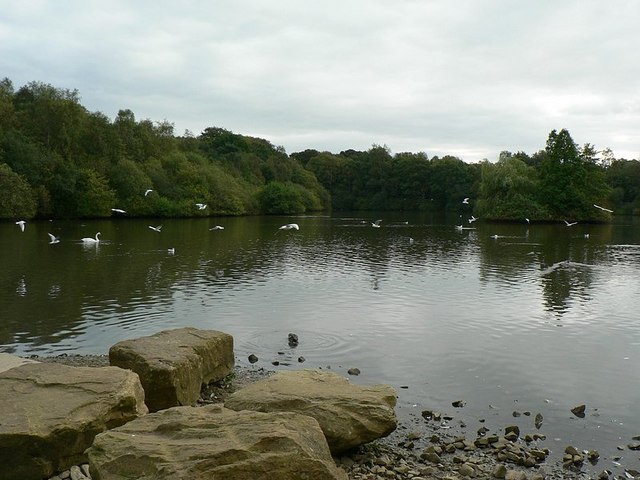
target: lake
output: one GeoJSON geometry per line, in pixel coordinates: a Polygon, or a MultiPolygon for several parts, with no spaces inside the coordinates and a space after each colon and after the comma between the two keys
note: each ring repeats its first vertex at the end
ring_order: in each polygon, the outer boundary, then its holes
{"type": "Polygon", "coordinates": [[[534,433],[533,415],[543,414],[544,443],[558,458],[566,445],[599,450],[602,458],[594,470],[615,469],[615,456],[626,467],[640,469],[639,452],[615,449],[640,435],[640,328],[640,219],[615,217],[613,224],[597,225],[467,223],[467,217],[393,213],[364,214],[360,213],[293,217],[253,217],[156,220],[128,219],[29,222],[23,232],[12,222],[0,223],[0,351],[20,355],[105,354],[114,342],[184,325],[232,333],[238,363],[249,365],[247,355],[254,353],[260,359],[256,366],[274,369],[325,368],[344,375],[353,366],[363,373],[349,378],[355,383],[389,383],[399,391],[398,413],[420,421],[423,408],[453,415],[452,428],[464,421],[470,438],[482,424],[494,432],[514,423],[525,433],[534,433]],[[85,246],[79,240],[100,231],[101,243],[85,246]],[[586,417],[578,418],[569,411],[578,404],[586,404],[586,417]],[[298,348],[288,347],[288,332],[299,335],[298,348]],[[279,225],[297,222],[301,230],[280,231],[279,225]],[[47,232],[60,237],[60,243],[50,244],[47,232]],[[462,409],[451,406],[457,399],[467,403],[462,409]],[[161,232],[147,228],[162,223],[161,232]],[[370,223],[381,218],[380,229],[370,223]],[[225,230],[209,230],[219,224],[225,230]]]}

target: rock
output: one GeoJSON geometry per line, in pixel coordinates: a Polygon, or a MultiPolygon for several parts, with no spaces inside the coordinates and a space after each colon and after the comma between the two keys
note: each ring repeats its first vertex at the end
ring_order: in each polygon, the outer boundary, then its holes
{"type": "Polygon", "coordinates": [[[293,333],[289,333],[288,336],[288,343],[291,348],[297,347],[299,343],[299,340],[298,335],[297,335],[293,333]]]}
{"type": "Polygon", "coordinates": [[[491,476],[495,478],[504,479],[506,475],[507,469],[505,465],[503,464],[498,464],[492,469],[491,476]]]}
{"type": "Polygon", "coordinates": [[[228,480],[265,479],[291,480],[305,478],[312,480],[347,480],[346,473],[335,465],[322,432],[316,420],[307,416],[289,412],[267,413],[245,411],[235,412],[216,404],[202,407],[175,407],[145,416],[97,436],[92,447],[87,450],[92,472],[95,478],[102,480],[133,478],[140,480],[179,478],[219,478],[228,480]]]}
{"type": "Polygon", "coordinates": [[[474,477],[476,474],[474,467],[470,464],[469,463],[465,463],[460,466],[460,467],[458,471],[459,474],[465,477],[474,477]]]}
{"type": "Polygon", "coordinates": [[[578,405],[571,409],[571,412],[576,416],[580,418],[582,418],[585,416],[585,412],[586,406],[583,404],[579,405],[578,405]]]}
{"type": "Polygon", "coordinates": [[[233,339],[230,335],[218,331],[189,328],[162,331],[154,335],[123,341],[112,346],[109,351],[110,364],[136,372],[139,376],[145,392],[146,404],[152,412],[178,405],[191,405],[199,399],[202,384],[220,380],[230,373],[234,367],[233,339]]]}
{"type": "Polygon", "coordinates": [[[520,430],[518,426],[516,425],[513,425],[505,427],[505,436],[511,433],[513,433],[517,436],[515,437],[518,438],[520,434],[520,430]]]}
{"type": "Polygon", "coordinates": [[[248,357],[248,361],[252,364],[253,364],[259,361],[258,357],[254,354],[250,354],[248,357]]]}
{"type": "Polygon", "coordinates": [[[304,363],[306,360],[307,359],[303,356],[299,356],[298,359],[297,359],[299,363],[304,363]]]}
{"type": "Polygon", "coordinates": [[[461,408],[465,406],[465,402],[462,400],[457,400],[452,402],[452,406],[456,408],[461,408]]]}
{"type": "Polygon", "coordinates": [[[350,375],[356,376],[360,374],[362,372],[357,368],[351,368],[346,372],[350,375]]]}
{"type": "Polygon", "coordinates": [[[542,414],[538,413],[537,413],[534,419],[534,425],[536,429],[540,429],[543,423],[543,418],[542,414]]]}
{"type": "Polygon", "coordinates": [[[521,471],[515,470],[508,470],[505,475],[505,480],[527,480],[527,477],[525,473],[521,471]]]}
{"type": "Polygon", "coordinates": [[[283,411],[291,411],[311,416],[317,419],[327,439],[331,451],[335,454],[366,443],[389,434],[397,427],[397,421],[394,409],[396,402],[396,394],[393,388],[387,385],[359,386],[351,384],[348,379],[334,373],[317,370],[305,370],[301,371],[283,371],[247,386],[231,395],[224,405],[234,410],[252,410],[264,412],[283,411]]]}
{"type": "Polygon", "coordinates": [[[0,462],[3,479],[48,478],[59,472],[86,461],[85,449],[89,447],[97,434],[107,429],[119,426],[148,412],[144,402],[144,393],[138,377],[135,373],[114,367],[74,367],[53,363],[32,363],[10,369],[0,374],[0,404],[2,408],[2,419],[0,423],[0,462]]]}

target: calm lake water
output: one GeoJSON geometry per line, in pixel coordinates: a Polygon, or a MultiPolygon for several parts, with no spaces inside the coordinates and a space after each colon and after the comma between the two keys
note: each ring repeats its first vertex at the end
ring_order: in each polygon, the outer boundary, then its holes
{"type": "Polygon", "coordinates": [[[390,383],[399,393],[399,414],[424,422],[419,413],[426,408],[453,415],[452,427],[463,421],[470,438],[482,424],[494,431],[516,423],[523,433],[534,433],[533,415],[543,413],[545,445],[558,457],[566,445],[599,450],[602,457],[595,470],[622,471],[612,463],[617,455],[624,466],[639,469],[639,452],[615,449],[640,434],[640,281],[640,224],[638,219],[617,217],[611,225],[547,225],[466,223],[461,231],[454,227],[462,219],[410,214],[349,215],[336,213],[331,216],[221,218],[164,220],[160,234],[147,227],[160,221],[120,219],[101,221],[28,223],[23,233],[14,223],[0,223],[0,351],[21,355],[75,353],[104,354],[117,341],[184,326],[222,330],[234,336],[237,361],[248,365],[247,356],[254,352],[260,359],[258,366],[289,369],[320,367],[344,374],[354,366],[363,371],[354,383],[390,383]],[[102,232],[100,245],[84,246],[79,239],[102,232]],[[569,410],[580,403],[587,405],[586,418],[576,418],[569,410]],[[301,343],[294,350],[287,345],[287,333],[297,332],[301,343]],[[279,225],[297,222],[301,230],[278,231],[279,225]],[[60,243],[49,244],[48,231],[61,237],[60,243]],[[454,409],[451,401],[465,400],[465,408],[454,409]],[[381,228],[372,228],[371,220],[382,219],[381,228]],[[511,412],[532,412],[514,419],[511,412]],[[210,231],[217,224],[226,229],[210,231]]]}

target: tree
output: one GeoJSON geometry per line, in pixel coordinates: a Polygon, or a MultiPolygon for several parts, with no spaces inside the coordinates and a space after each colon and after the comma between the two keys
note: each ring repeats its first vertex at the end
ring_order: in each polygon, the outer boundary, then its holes
{"type": "Polygon", "coordinates": [[[0,163],[0,218],[10,219],[17,218],[33,218],[36,213],[36,201],[33,192],[26,179],[16,173],[5,163],[0,163]]]}
{"type": "Polygon", "coordinates": [[[537,200],[537,193],[539,182],[535,169],[529,166],[523,161],[507,152],[502,152],[497,163],[493,164],[488,162],[483,163],[481,169],[481,178],[479,190],[479,198],[477,202],[477,214],[483,218],[498,220],[517,220],[521,221],[526,218],[536,220],[546,217],[546,213],[537,200]]]}
{"type": "Polygon", "coordinates": [[[584,220],[594,220],[601,219],[603,212],[594,210],[592,205],[603,201],[609,195],[609,189],[605,182],[604,172],[593,160],[595,150],[588,144],[580,150],[565,128],[559,132],[553,130],[549,135],[545,150],[545,155],[540,166],[540,176],[541,180],[540,193],[540,203],[545,206],[551,218],[556,220],[570,218],[584,220]]]}

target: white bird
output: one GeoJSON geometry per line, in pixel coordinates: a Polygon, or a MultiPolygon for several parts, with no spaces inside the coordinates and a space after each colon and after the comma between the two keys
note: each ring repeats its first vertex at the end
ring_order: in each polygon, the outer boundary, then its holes
{"type": "Polygon", "coordinates": [[[153,230],[159,233],[161,232],[162,226],[163,225],[160,225],[156,226],[148,226],[148,228],[153,230]]]}
{"type": "Polygon", "coordinates": [[[464,204],[468,204],[469,202],[469,197],[465,197],[462,202],[464,204]]]}
{"type": "Polygon", "coordinates": [[[462,231],[463,229],[463,225],[456,225],[455,227],[458,231],[462,231]]]}
{"type": "Polygon", "coordinates": [[[579,222],[575,221],[577,222],[569,222],[565,220],[564,221],[567,227],[569,227],[577,224],[579,222]]]}
{"type": "Polygon", "coordinates": [[[292,224],[286,224],[279,227],[279,230],[290,230],[292,229],[299,230],[299,225],[295,223],[290,223],[292,224]]]}
{"type": "Polygon", "coordinates": [[[468,219],[468,223],[470,224],[476,221],[478,219],[472,215],[470,219],[468,219]]]}
{"type": "Polygon", "coordinates": [[[207,208],[207,204],[197,203],[196,202],[196,206],[197,206],[199,210],[203,210],[207,208]]]}
{"type": "Polygon", "coordinates": [[[112,208],[111,210],[114,212],[122,214],[125,214],[126,212],[125,210],[117,208],[112,208]]]}
{"type": "Polygon", "coordinates": [[[584,236],[585,239],[587,239],[591,236],[590,235],[589,233],[585,233],[584,236]]]}
{"type": "Polygon", "coordinates": [[[224,227],[222,226],[217,225],[209,229],[209,231],[220,230],[224,230],[224,227]]]}
{"type": "Polygon", "coordinates": [[[100,242],[99,236],[102,234],[99,232],[97,232],[95,236],[95,238],[87,237],[81,239],[82,242],[88,244],[96,244],[100,242]]]}
{"type": "Polygon", "coordinates": [[[24,232],[26,223],[26,221],[22,220],[18,221],[15,221],[16,225],[18,225],[22,232],[24,232]]]}
{"type": "Polygon", "coordinates": [[[167,249],[168,254],[172,254],[171,255],[175,254],[175,248],[173,247],[167,249]]]}
{"type": "Polygon", "coordinates": [[[380,223],[383,221],[380,219],[373,222],[372,222],[371,226],[375,228],[379,228],[381,227],[380,223]]]}
{"type": "Polygon", "coordinates": [[[530,219],[529,218],[525,218],[526,221],[529,225],[530,223],[530,219]]]}
{"type": "Polygon", "coordinates": [[[153,192],[153,189],[147,189],[144,194],[145,198],[149,193],[153,192]]]}
{"type": "Polygon", "coordinates": [[[495,234],[491,236],[491,238],[496,239],[500,238],[500,236],[496,234],[495,234]]]}
{"type": "Polygon", "coordinates": [[[50,238],[50,244],[55,244],[60,242],[60,241],[59,237],[57,237],[50,233],[48,233],[48,234],[50,238]]]}
{"type": "Polygon", "coordinates": [[[593,204],[594,207],[606,212],[613,213],[613,210],[608,209],[595,204],[593,204]]]}

